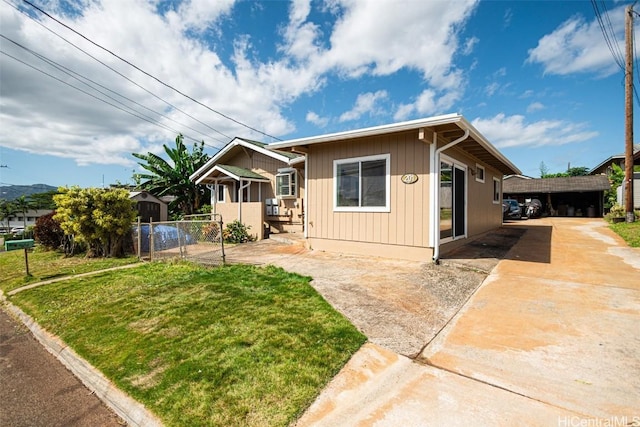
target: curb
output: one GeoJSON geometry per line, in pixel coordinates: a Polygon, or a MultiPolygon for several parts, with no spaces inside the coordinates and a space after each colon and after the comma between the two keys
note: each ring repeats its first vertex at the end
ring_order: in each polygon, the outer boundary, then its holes
{"type": "Polygon", "coordinates": [[[143,405],[132,398],[118,388],[92,365],[82,358],[59,338],[45,330],[32,318],[7,300],[0,290],[0,299],[9,311],[24,324],[47,351],[53,355],[85,385],[91,391],[129,425],[140,427],[163,427],[162,422],[143,405]]]}

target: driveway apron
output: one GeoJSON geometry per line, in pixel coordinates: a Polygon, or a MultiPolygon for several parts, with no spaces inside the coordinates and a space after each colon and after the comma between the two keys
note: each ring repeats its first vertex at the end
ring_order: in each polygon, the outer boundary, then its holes
{"type": "Polygon", "coordinates": [[[640,253],[640,249],[630,248],[599,219],[577,218],[546,218],[517,224],[527,229],[524,235],[486,279],[473,296],[417,358],[411,359],[372,343],[365,345],[335,378],[299,421],[297,426],[364,425],[389,426],[468,425],[640,425],[640,253]]]}

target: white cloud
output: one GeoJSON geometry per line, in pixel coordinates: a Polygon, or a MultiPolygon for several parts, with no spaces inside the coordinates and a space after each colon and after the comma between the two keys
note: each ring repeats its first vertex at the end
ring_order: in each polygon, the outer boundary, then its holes
{"type": "Polygon", "coordinates": [[[530,113],[534,112],[539,111],[545,108],[545,107],[542,103],[538,102],[532,102],[527,108],[527,112],[530,113]]]}
{"type": "Polygon", "coordinates": [[[478,3],[474,0],[468,0],[452,2],[440,2],[346,0],[335,2],[343,5],[344,13],[336,23],[331,38],[331,48],[323,58],[325,65],[339,69],[349,76],[359,76],[366,73],[378,76],[389,75],[405,67],[421,72],[425,80],[438,89],[453,89],[460,83],[461,75],[454,67],[453,58],[459,47],[457,32],[478,3]]]}
{"type": "Polygon", "coordinates": [[[496,82],[495,82],[488,84],[485,88],[485,92],[488,96],[492,96],[497,92],[500,87],[500,85],[496,82]]]}
{"type": "Polygon", "coordinates": [[[381,90],[374,93],[371,92],[358,95],[355,105],[352,109],[344,113],[339,117],[339,121],[341,122],[359,119],[363,114],[375,114],[377,108],[376,103],[388,97],[388,92],[381,90]]]}
{"type": "MultiPolygon", "coordinates": [[[[541,38],[535,48],[529,50],[529,55],[526,62],[540,64],[544,67],[544,72],[549,74],[566,75],[576,73],[595,73],[602,77],[608,76],[620,70],[613,57],[606,43],[598,22],[595,18],[588,23],[582,16],[574,16],[564,22],[551,33],[541,38]]],[[[608,15],[613,28],[619,29],[613,41],[613,47],[615,51],[624,52],[624,5],[609,11],[608,15]]]]}
{"type": "Polygon", "coordinates": [[[460,99],[462,92],[462,88],[458,91],[449,91],[444,94],[440,94],[432,89],[426,89],[416,98],[415,102],[408,104],[402,104],[398,107],[394,116],[394,120],[405,120],[409,118],[413,115],[417,115],[423,117],[446,112],[460,99]]]}
{"type": "Polygon", "coordinates": [[[465,42],[462,52],[464,55],[468,55],[472,53],[479,40],[477,37],[469,37],[465,42]]]}
{"type": "MultiPolygon", "coordinates": [[[[396,114],[427,114],[448,109],[460,98],[466,84],[465,74],[455,66],[454,58],[460,50],[470,51],[478,40],[472,37],[461,43],[458,37],[466,21],[478,4],[477,0],[446,2],[335,0],[319,6],[309,0],[298,0],[291,3],[285,25],[272,29],[278,54],[259,61],[256,54],[258,40],[252,40],[249,29],[223,36],[236,50],[223,52],[203,38],[208,34],[218,34],[222,21],[233,16],[235,2],[231,0],[218,1],[192,0],[177,2],[171,10],[159,15],[156,2],[95,1],[78,2],[78,14],[64,16],[64,21],[81,33],[211,108],[198,105],[132,68],[72,33],[45,19],[46,24],[105,63],[173,105],[169,105],[110,71],[5,4],[0,4],[0,17],[4,34],[114,91],[170,118],[165,118],[109,93],[142,115],[168,129],[162,128],[95,100],[3,56],[0,66],[2,90],[0,121],[3,131],[0,135],[0,145],[19,150],[72,158],[79,164],[104,163],[131,166],[131,152],[155,152],[161,144],[171,142],[178,131],[216,147],[226,143],[229,137],[237,135],[262,139],[266,138],[219,115],[214,110],[275,136],[287,135],[295,130],[293,119],[285,114],[287,107],[300,98],[325,88],[337,74],[345,81],[365,75],[372,78],[391,75],[402,69],[420,73],[424,90],[413,102],[398,107],[396,114]],[[337,19],[331,27],[312,21],[312,7],[323,7],[337,19]]],[[[380,102],[392,96],[386,90],[361,95],[351,110],[341,114],[341,122],[378,112],[380,102]]],[[[2,49],[77,86],[82,85],[3,41],[2,49]]],[[[305,120],[321,126],[329,120],[309,112],[305,120]]]]}
{"type": "Polygon", "coordinates": [[[166,18],[174,28],[189,28],[198,31],[203,31],[215,23],[219,17],[229,13],[234,3],[234,0],[217,0],[213,2],[209,0],[188,0],[181,4],[176,12],[172,11],[166,14],[166,18]]]}
{"type": "Polygon", "coordinates": [[[325,127],[329,122],[329,118],[320,116],[316,113],[311,111],[309,111],[306,116],[306,120],[311,123],[319,127],[325,127]]]}
{"type": "Polygon", "coordinates": [[[493,117],[487,119],[477,118],[471,122],[492,144],[499,148],[528,146],[537,147],[546,145],[551,146],[587,141],[598,136],[598,132],[588,130],[586,123],[576,123],[560,120],[544,120],[528,123],[523,115],[506,116],[503,112],[493,117]]]}

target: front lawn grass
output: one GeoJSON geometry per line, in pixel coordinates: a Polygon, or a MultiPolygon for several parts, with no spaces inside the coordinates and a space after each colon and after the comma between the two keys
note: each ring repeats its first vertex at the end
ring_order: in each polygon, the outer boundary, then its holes
{"type": "Polygon", "coordinates": [[[610,224],[610,228],[619,235],[632,247],[640,247],[640,220],[636,220],[635,222],[631,223],[622,222],[618,223],[614,223],[610,224]]]}
{"type": "Polygon", "coordinates": [[[299,417],[326,384],[367,339],[328,304],[309,284],[310,278],[288,273],[279,268],[235,265],[210,269],[183,262],[175,263],[150,263],[129,269],[101,273],[97,276],[73,279],[21,292],[10,298],[51,332],[56,334],[125,391],[156,413],[167,426],[285,426],[299,417]]]}
{"type": "Polygon", "coordinates": [[[63,253],[55,251],[47,251],[38,247],[28,252],[29,271],[32,276],[26,276],[24,250],[17,250],[6,252],[0,252],[0,288],[5,293],[28,284],[59,277],[83,273],[139,262],[138,258],[133,256],[121,258],[86,258],[84,254],[69,257],[65,257],[63,253]]]}

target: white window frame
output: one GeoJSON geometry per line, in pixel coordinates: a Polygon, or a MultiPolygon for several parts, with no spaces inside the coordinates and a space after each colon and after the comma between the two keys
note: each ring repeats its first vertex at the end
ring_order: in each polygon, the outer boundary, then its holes
{"type": "MultiPolygon", "coordinates": [[[[336,212],[390,212],[390,192],[391,188],[390,169],[390,153],[385,154],[333,160],[333,210],[336,212]],[[385,160],[385,206],[338,206],[338,166],[344,164],[355,163],[359,163],[359,179],[361,179],[361,164],[365,162],[379,160],[385,160]]],[[[359,203],[362,204],[362,185],[359,185],[360,194],[358,195],[359,203]]]]}
{"type": "Polygon", "coordinates": [[[501,200],[501,180],[495,177],[493,177],[493,196],[492,196],[494,205],[495,204],[500,204],[501,200]]]}
{"type": "Polygon", "coordinates": [[[481,183],[485,183],[485,178],[486,172],[485,167],[480,165],[476,163],[475,172],[475,179],[476,181],[481,183]],[[480,177],[480,172],[478,171],[482,171],[482,177],[480,177]]]}
{"type": "Polygon", "coordinates": [[[216,203],[226,203],[226,185],[222,184],[215,184],[216,186],[215,190],[216,194],[216,203]],[[222,200],[220,199],[220,195],[222,195],[222,200]]]}
{"type": "Polygon", "coordinates": [[[282,169],[278,171],[275,177],[275,189],[276,197],[280,199],[286,199],[297,198],[297,171],[294,169],[282,169]],[[279,194],[280,186],[278,185],[278,181],[280,177],[288,177],[289,181],[289,190],[290,190],[288,194],[279,194]]]}

